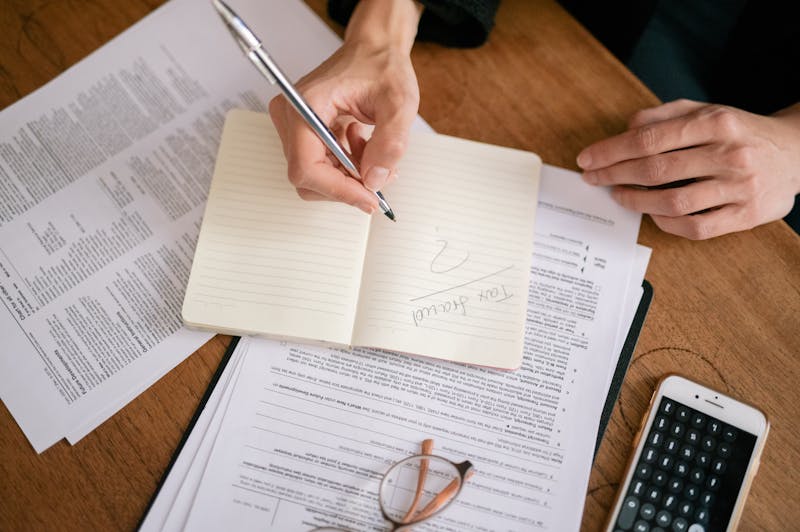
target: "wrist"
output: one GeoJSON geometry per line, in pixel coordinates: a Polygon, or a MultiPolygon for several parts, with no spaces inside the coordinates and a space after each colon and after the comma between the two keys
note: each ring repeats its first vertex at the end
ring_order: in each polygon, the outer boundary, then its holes
{"type": "Polygon", "coordinates": [[[408,54],[413,46],[423,8],[422,4],[414,0],[360,0],[350,20],[345,33],[345,42],[366,46],[375,49],[383,49],[392,48],[408,54]]]}
{"type": "MultiPolygon", "coordinates": [[[[789,136],[788,141],[789,149],[795,151],[800,147],[800,101],[771,115],[782,123],[785,128],[784,130],[789,136]]],[[[794,194],[800,194],[800,174],[795,174],[794,185],[794,194]]]]}

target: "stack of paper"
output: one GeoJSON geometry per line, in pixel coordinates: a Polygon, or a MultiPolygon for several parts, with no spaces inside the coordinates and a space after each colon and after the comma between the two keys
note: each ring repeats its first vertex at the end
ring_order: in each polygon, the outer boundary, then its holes
{"type": "MultiPolygon", "coordinates": [[[[172,0],[40,90],[0,112],[0,301],[0,329],[4,344],[0,354],[0,396],[38,453],[64,437],[74,444],[207,341],[213,335],[183,328],[180,311],[226,112],[235,107],[264,111],[274,91],[246,62],[210,2],[172,0]]],[[[283,2],[276,12],[274,4],[250,0],[237,3],[237,10],[270,38],[270,47],[292,79],[314,67],[338,47],[340,40],[301,1],[283,2]],[[298,44],[297,27],[310,29],[298,44]]]]}
{"type": "Polygon", "coordinates": [[[542,177],[523,364],[516,372],[501,371],[366,349],[345,350],[243,337],[142,524],[142,530],[215,530],[226,527],[242,530],[306,530],[327,524],[360,531],[383,526],[376,495],[381,476],[392,462],[418,452],[422,439],[434,438],[437,452],[454,461],[470,460],[478,470],[455,505],[435,521],[442,530],[574,530],[579,527],[601,410],[621,346],[639,300],[650,249],[635,245],[639,217],[621,209],[606,192],[585,185],[576,173],[545,166],[542,177]]]}

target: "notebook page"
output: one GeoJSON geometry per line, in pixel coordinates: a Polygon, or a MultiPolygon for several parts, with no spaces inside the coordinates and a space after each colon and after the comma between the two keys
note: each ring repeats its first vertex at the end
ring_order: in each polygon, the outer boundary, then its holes
{"type": "Polygon", "coordinates": [[[255,334],[350,344],[369,222],[368,217],[350,206],[329,202],[308,202],[301,200],[287,178],[286,163],[276,131],[267,115],[234,109],[228,114],[183,307],[183,319],[189,325],[242,334],[255,334]]]}
{"type": "Polygon", "coordinates": [[[534,221],[541,161],[535,154],[436,134],[414,134],[400,167],[398,181],[384,191],[399,219],[395,225],[375,216],[371,227],[353,344],[381,348],[494,367],[515,368],[521,364],[534,230],[534,221]]]}

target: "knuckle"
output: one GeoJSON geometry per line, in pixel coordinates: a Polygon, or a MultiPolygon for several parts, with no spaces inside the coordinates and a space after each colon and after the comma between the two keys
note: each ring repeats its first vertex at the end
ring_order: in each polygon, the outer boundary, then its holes
{"type": "Polygon", "coordinates": [[[754,167],[755,163],[755,154],[753,149],[749,146],[737,146],[728,151],[726,158],[728,166],[736,170],[748,170],[754,167]]]}
{"type": "Polygon", "coordinates": [[[693,216],[689,225],[689,234],[686,236],[691,240],[706,240],[722,234],[713,216],[706,216],[701,215],[697,216],[693,216]]]}
{"type": "Polygon", "coordinates": [[[630,118],[628,122],[629,127],[634,128],[646,123],[650,114],[650,109],[643,109],[635,112],[630,118]]]}
{"type": "Polygon", "coordinates": [[[735,137],[739,135],[741,128],[741,120],[738,114],[733,109],[723,106],[714,105],[709,112],[713,126],[716,132],[725,137],[735,137]]]}
{"type": "Polygon", "coordinates": [[[658,184],[663,181],[665,172],[665,160],[661,157],[649,157],[643,161],[644,168],[643,169],[643,177],[646,182],[653,184],[658,184]]]}
{"type": "Polygon", "coordinates": [[[678,188],[669,190],[665,196],[665,209],[670,216],[679,216],[691,213],[691,200],[686,192],[678,188]]]}
{"type": "Polygon", "coordinates": [[[616,201],[621,205],[626,208],[633,208],[633,203],[631,199],[630,190],[625,187],[621,186],[614,186],[611,192],[614,199],[616,201]]]}
{"type": "Polygon", "coordinates": [[[297,90],[309,106],[322,118],[323,118],[331,105],[332,94],[330,88],[319,84],[311,84],[297,90]]]}
{"type": "Polygon", "coordinates": [[[404,153],[407,147],[407,140],[404,138],[394,137],[388,140],[382,145],[382,150],[385,154],[393,159],[399,159],[404,153]]]}
{"type": "Polygon", "coordinates": [[[396,117],[404,117],[405,121],[416,115],[419,108],[419,99],[409,98],[408,95],[395,93],[392,97],[387,95],[386,105],[387,109],[392,109],[392,114],[396,117]]]}
{"type": "Polygon", "coordinates": [[[692,219],[687,226],[685,237],[691,240],[705,240],[714,236],[710,225],[706,219],[692,219]]]}
{"type": "Polygon", "coordinates": [[[384,104],[393,109],[402,109],[406,105],[407,97],[406,91],[403,88],[395,86],[389,86],[391,87],[386,87],[383,93],[384,104]]]}
{"type": "Polygon", "coordinates": [[[337,201],[343,202],[351,205],[355,205],[355,200],[347,195],[347,189],[343,182],[335,181],[327,188],[325,195],[337,201]]]}
{"type": "Polygon", "coordinates": [[[636,130],[635,139],[638,148],[647,153],[653,153],[657,151],[658,145],[658,134],[655,127],[647,125],[636,130]]]}
{"type": "Polygon", "coordinates": [[[613,176],[611,171],[608,167],[595,170],[591,171],[597,181],[597,184],[604,185],[610,184],[613,176]]]}
{"type": "Polygon", "coordinates": [[[741,180],[740,185],[741,189],[741,193],[744,198],[748,200],[755,198],[759,195],[760,189],[760,183],[758,178],[754,175],[749,175],[741,180]]]}

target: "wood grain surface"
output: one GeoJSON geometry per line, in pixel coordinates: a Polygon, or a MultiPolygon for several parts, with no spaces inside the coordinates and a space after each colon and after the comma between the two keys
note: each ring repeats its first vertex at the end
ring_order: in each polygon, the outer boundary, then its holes
{"type": "MultiPolygon", "coordinates": [[[[773,425],[741,522],[741,530],[792,530],[800,524],[800,443],[800,239],[782,222],[699,243],[661,233],[647,217],[642,224],[639,241],[655,250],[646,276],[654,288],[654,301],[591,475],[581,528],[598,531],[603,524],[631,450],[631,441],[659,376],[677,371],[762,407],[773,425]]],[[[629,116],[638,109],[658,103],[655,97],[552,0],[504,0],[488,43],[479,49],[457,50],[419,42],[412,53],[421,87],[421,114],[438,132],[535,151],[548,163],[575,169],[574,157],[588,143],[623,130],[629,116]]],[[[217,336],[76,446],[61,442],[39,456],[34,452],[4,405],[0,407],[0,530],[132,530],[136,526],[229,341],[229,337],[217,336]]],[[[159,0],[0,0],[0,108],[6,107],[52,79],[159,6],[159,0]]],[[[309,0],[309,5],[324,17],[324,0],[309,0]]]]}

